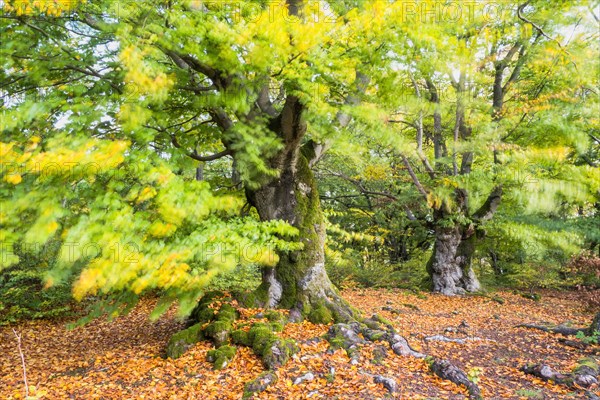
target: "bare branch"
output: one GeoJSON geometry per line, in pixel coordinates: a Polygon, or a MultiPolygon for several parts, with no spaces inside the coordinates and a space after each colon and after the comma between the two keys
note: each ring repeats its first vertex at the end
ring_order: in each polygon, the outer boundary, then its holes
{"type": "Polygon", "coordinates": [[[203,156],[199,155],[195,150],[188,156],[198,161],[206,162],[211,161],[222,158],[229,155],[232,155],[233,153],[230,149],[226,149],[222,151],[208,156],[203,156]]]}
{"type": "Polygon", "coordinates": [[[419,192],[420,193],[425,197],[427,197],[427,192],[423,186],[422,185],[411,166],[409,160],[404,156],[402,156],[403,162],[408,171],[409,174],[414,184],[419,192]]]}
{"type": "Polygon", "coordinates": [[[559,48],[563,50],[564,51],[566,51],[563,47],[562,45],[557,39],[553,38],[547,34],[545,32],[541,27],[532,21],[523,16],[522,12],[523,12],[524,8],[531,3],[531,0],[528,0],[528,1],[518,7],[517,12],[517,14],[518,18],[524,22],[529,24],[535,29],[543,36],[549,40],[550,40],[558,44],[559,48]]]}
{"type": "Polygon", "coordinates": [[[25,398],[29,398],[29,390],[27,378],[26,367],[24,355],[22,350],[22,346],[21,335],[17,333],[15,329],[13,328],[12,330],[14,334],[17,339],[18,350],[19,352],[22,364],[23,374],[23,378],[25,389],[25,398]]]}

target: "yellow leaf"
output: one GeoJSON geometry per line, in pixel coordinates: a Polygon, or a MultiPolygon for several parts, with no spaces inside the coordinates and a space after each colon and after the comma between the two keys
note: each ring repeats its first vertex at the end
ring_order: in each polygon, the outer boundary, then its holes
{"type": "Polygon", "coordinates": [[[4,178],[7,182],[12,184],[15,185],[19,184],[22,180],[22,178],[20,174],[10,174],[4,178]]]}

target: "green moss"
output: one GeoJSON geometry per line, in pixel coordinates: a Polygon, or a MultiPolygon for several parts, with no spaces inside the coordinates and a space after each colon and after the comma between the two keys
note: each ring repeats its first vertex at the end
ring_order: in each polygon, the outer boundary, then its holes
{"type": "Polygon", "coordinates": [[[205,327],[204,332],[208,337],[213,337],[219,332],[231,330],[232,326],[231,322],[229,321],[215,321],[208,325],[205,327]]]}
{"type": "Polygon", "coordinates": [[[219,316],[221,316],[225,318],[235,319],[237,315],[237,311],[236,310],[231,304],[225,303],[224,305],[223,303],[219,310],[219,316]]]}
{"type": "Polygon", "coordinates": [[[210,306],[215,300],[221,298],[225,297],[224,293],[219,291],[210,291],[205,294],[200,300],[192,312],[190,316],[191,320],[195,322],[203,323],[210,322],[214,318],[215,314],[214,310],[210,306]]]}
{"type": "Polygon", "coordinates": [[[377,330],[381,328],[380,323],[374,319],[368,318],[362,321],[364,325],[365,325],[370,329],[377,330]]]}
{"type": "Polygon", "coordinates": [[[264,307],[268,300],[268,289],[267,285],[263,282],[259,286],[258,288],[242,297],[241,302],[246,308],[264,307]]]}
{"type": "Polygon", "coordinates": [[[323,303],[319,303],[315,305],[314,304],[308,316],[308,320],[316,324],[327,324],[333,321],[333,314],[323,303]]]}
{"type": "Polygon", "coordinates": [[[231,336],[232,341],[236,344],[247,346],[251,346],[251,342],[250,342],[248,334],[246,331],[239,329],[240,330],[236,330],[232,331],[231,336]]]}
{"type": "Polygon", "coordinates": [[[331,348],[332,347],[334,349],[340,348],[344,348],[345,344],[345,339],[342,337],[336,337],[328,339],[331,348]]]}
{"type": "Polygon", "coordinates": [[[273,331],[278,332],[282,332],[284,328],[284,326],[282,323],[278,322],[271,322],[271,326],[273,331]]]}
{"type": "Polygon", "coordinates": [[[302,304],[302,311],[301,311],[303,316],[308,316],[310,313],[312,309],[311,305],[307,302],[306,302],[302,304]]]}
{"type": "Polygon", "coordinates": [[[237,351],[235,347],[227,345],[224,345],[216,349],[208,351],[206,357],[208,361],[213,363],[214,369],[222,369],[227,366],[234,357],[237,351]]]}
{"type": "Polygon", "coordinates": [[[201,324],[198,323],[184,330],[178,332],[173,335],[170,339],[167,346],[166,352],[166,356],[173,359],[179,358],[182,355],[194,344],[201,340],[202,337],[200,332],[201,324]]]}
{"type": "Polygon", "coordinates": [[[277,338],[269,328],[263,327],[253,327],[249,332],[248,336],[252,347],[254,352],[258,355],[262,355],[264,350],[267,345],[269,341],[273,341],[277,338]]]}
{"type": "Polygon", "coordinates": [[[198,311],[195,316],[196,316],[195,321],[202,323],[208,322],[212,320],[215,314],[213,309],[206,307],[206,308],[199,310],[198,311]]]}
{"type": "Polygon", "coordinates": [[[285,325],[286,322],[287,324],[287,319],[285,315],[280,312],[273,310],[269,310],[264,313],[265,318],[272,322],[276,322],[285,325]]]}
{"type": "Polygon", "coordinates": [[[244,345],[251,347],[254,353],[260,357],[267,368],[272,369],[284,365],[289,359],[298,349],[293,340],[279,338],[274,332],[283,327],[280,323],[274,322],[268,323],[254,323],[248,332],[239,329],[232,332],[232,339],[234,343],[244,345]]]}
{"type": "Polygon", "coordinates": [[[376,314],[374,314],[372,318],[373,319],[382,324],[388,326],[393,326],[392,322],[376,314]]]}
{"type": "Polygon", "coordinates": [[[292,355],[296,353],[299,349],[295,342],[290,339],[277,339],[274,341],[270,342],[269,341],[262,354],[262,358],[263,362],[267,368],[272,369],[278,368],[284,365],[288,362],[292,355]]]}
{"type": "MultiPolygon", "coordinates": [[[[284,288],[279,307],[289,309],[295,307],[301,299],[298,290],[298,282],[314,264],[322,260],[316,258],[320,255],[321,249],[316,248],[322,241],[321,235],[325,233],[314,227],[323,227],[323,220],[316,182],[305,155],[301,154],[297,160],[296,180],[299,184],[294,189],[295,194],[297,222],[295,226],[299,229],[301,241],[304,247],[302,251],[297,251],[281,254],[277,269],[277,278],[284,288]]],[[[307,312],[303,312],[304,317],[309,314],[307,312]]]]}
{"type": "Polygon", "coordinates": [[[204,328],[203,333],[214,341],[216,346],[220,346],[227,343],[229,341],[230,331],[232,330],[233,324],[237,316],[237,310],[229,304],[225,303],[220,308],[213,321],[204,328]]]}
{"type": "Polygon", "coordinates": [[[578,365],[575,367],[574,371],[575,373],[582,369],[582,368],[586,367],[591,369],[597,373],[600,372],[600,367],[594,358],[590,357],[586,357],[580,360],[579,359],[578,365]]]}
{"type": "Polygon", "coordinates": [[[277,375],[270,371],[265,371],[254,380],[247,383],[244,388],[243,397],[241,398],[246,399],[251,398],[255,393],[264,391],[268,386],[273,384],[278,381],[277,375]]]}

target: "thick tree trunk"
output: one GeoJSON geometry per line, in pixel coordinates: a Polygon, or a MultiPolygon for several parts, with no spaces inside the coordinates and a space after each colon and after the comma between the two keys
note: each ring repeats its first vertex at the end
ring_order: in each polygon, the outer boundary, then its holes
{"type": "MultiPolygon", "coordinates": [[[[480,290],[481,286],[471,266],[472,258],[475,250],[475,246],[477,225],[492,218],[500,203],[502,195],[502,186],[496,186],[490,193],[482,206],[471,217],[468,212],[468,192],[463,189],[456,189],[455,198],[458,208],[457,212],[463,216],[471,219],[472,223],[466,226],[458,224],[448,227],[447,217],[452,214],[447,214],[446,205],[434,211],[436,239],[432,256],[428,264],[428,271],[430,275],[434,292],[439,292],[446,295],[457,295],[480,290]]],[[[485,234],[484,230],[479,230],[478,234],[485,234]]]]}
{"type": "Polygon", "coordinates": [[[433,253],[429,263],[428,268],[432,281],[433,291],[441,293],[445,295],[457,295],[480,290],[481,286],[471,267],[471,263],[474,247],[474,238],[467,228],[466,230],[459,226],[455,226],[450,228],[440,227],[436,228],[436,236],[433,253]]]}
{"type": "Polygon", "coordinates": [[[301,116],[302,108],[297,99],[289,98],[280,117],[270,127],[284,140],[284,148],[269,163],[281,173],[277,178],[269,180],[257,189],[248,189],[246,193],[250,204],[256,208],[262,221],[283,220],[300,230],[299,237],[304,246],[302,250],[291,252],[281,252],[279,256],[280,260],[275,268],[264,268],[262,275],[262,282],[255,294],[259,303],[268,307],[287,308],[291,310],[290,318],[297,320],[307,317],[315,322],[346,321],[354,319],[354,313],[350,307],[339,295],[326,273],[324,249],[325,229],[318,191],[314,177],[309,167],[310,150],[302,154],[300,143],[306,128],[301,116]]]}

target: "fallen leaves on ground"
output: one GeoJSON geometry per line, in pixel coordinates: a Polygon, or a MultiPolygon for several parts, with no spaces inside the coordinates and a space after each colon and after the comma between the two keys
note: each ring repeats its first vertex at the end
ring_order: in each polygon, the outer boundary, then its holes
{"type": "MultiPolygon", "coordinates": [[[[22,335],[22,343],[31,395],[41,399],[240,399],[245,385],[264,371],[261,361],[247,348],[241,347],[228,367],[216,372],[206,358],[206,352],[213,347],[209,342],[200,342],[177,360],[161,358],[169,337],[184,326],[172,310],[154,323],[146,318],[156,301],[148,298],[129,314],[112,322],[96,321],[84,327],[66,330],[64,321],[34,321],[0,329],[0,398],[21,399],[25,397],[21,361],[12,328],[22,335]]],[[[575,292],[543,292],[541,301],[535,302],[507,292],[497,294],[506,300],[503,305],[484,296],[450,297],[438,295],[419,295],[399,290],[351,290],[343,293],[344,297],[366,315],[376,313],[391,321],[396,329],[407,338],[413,347],[430,355],[447,359],[467,372],[478,371],[479,384],[486,399],[518,398],[574,399],[583,396],[582,392],[545,382],[520,372],[519,368],[529,362],[544,362],[559,370],[569,371],[583,355],[581,351],[559,344],[556,335],[515,327],[521,323],[545,321],[555,323],[570,321],[576,326],[589,325],[592,313],[583,309],[575,292]],[[461,344],[423,340],[437,334],[460,338],[468,336],[482,338],[461,344]]],[[[376,399],[390,397],[386,389],[373,381],[373,374],[393,378],[398,384],[398,391],[392,396],[401,399],[462,399],[466,397],[465,389],[430,374],[424,360],[397,356],[387,347],[387,357],[375,364],[373,353],[387,346],[383,343],[370,343],[360,349],[360,363],[352,366],[344,350],[328,351],[328,342],[321,340],[309,340],[324,335],[329,327],[305,322],[287,325],[282,335],[298,341],[300,350],[286,366],[277,371],[278,381],[254,398],[264,399],[376,399]],[[294,379],[311,371],[315,378],[294,385],[294,379]]],[[[241,317],[250,318],[256,313],[252,310],[244,310],[241,317]]]]}

